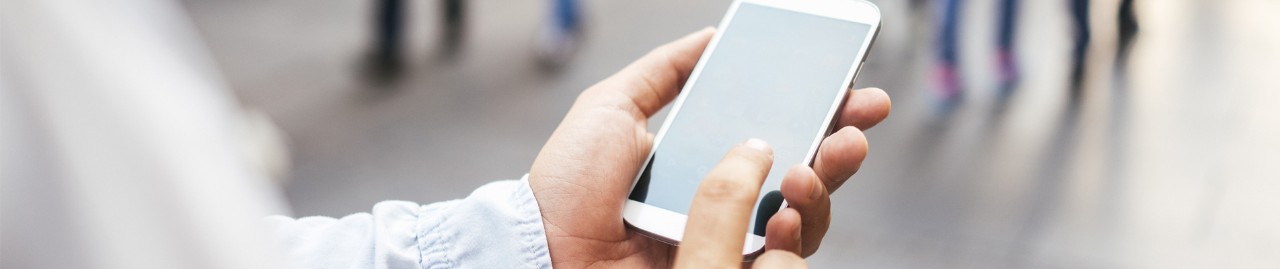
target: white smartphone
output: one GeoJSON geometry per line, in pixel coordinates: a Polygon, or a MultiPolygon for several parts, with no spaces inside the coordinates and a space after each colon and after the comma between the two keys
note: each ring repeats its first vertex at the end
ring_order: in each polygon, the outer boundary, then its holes
{"type": "Polygon", "coordinates": [[[687,212],[701,180],[733,146],[751,138],[763,139],[774,147],[774,163],[763,185],[745,240],[743,255],[759,254],[764,246],[765,226],[771,216],[786,205],[779,190],[781,182],[789,167],[801,163],[811,165],[821,140],[832,132],[835,119],[879,29],[881,14],[874,4],[860,0],[737,0],[732,5],[700,58],[657,135],[651,153],[637,176],[624,211],[625,222],[648,236],[672,244],[679,244],[684,235],[687,212]]]}

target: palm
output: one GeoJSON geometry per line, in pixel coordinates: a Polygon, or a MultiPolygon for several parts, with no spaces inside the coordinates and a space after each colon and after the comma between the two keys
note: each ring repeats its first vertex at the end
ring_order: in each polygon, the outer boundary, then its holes
{"type": "MultiPolygon", "coordinates": [[[[647,113],[629,102],[577,102],[538,156],[530,172],[530,183],[540,203],[554,262],[572,267],[621,263],[652,266],[669,264],[674,247],[647,238],[627,229],[621,215],[630,184],[651,147],[652,141],[646,129],[647,113]]],[[[609,87],[606,82],[584,93],[583,99],[591,97],[605,101],[624,97],[602,87],[609,87]]]]}

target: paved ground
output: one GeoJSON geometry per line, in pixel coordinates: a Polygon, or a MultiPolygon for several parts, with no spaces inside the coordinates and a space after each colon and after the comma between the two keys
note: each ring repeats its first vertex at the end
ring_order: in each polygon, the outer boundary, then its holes
{"type": "MultiPolygon", "coordinates": [[[[1007,105],[994,102],[991,44],[995,0],[973,0],[965,11],[963,66],[969,91],[965,102],[951,114],[936,113],[929,95],[931,20],[909,11],[905,2],[879,1],[886,14],[885,31],[858,84],[885,88],[895,100],[894,115],[869,133],[872,153],[859,175],[836,195],[833,226],[820,252],[810,259],[817,267],[914,268],[1276,267],[1280,260],[1280,149],[1280,79],[1280,24],[1278,4],[1263,0],[1182,1],[1140,1],[1138,8],[1144,28],[1126,77],[1116,77],[1110,61],[1113,45],[1110,1],[1095,1],[1096,36],[1086,93],[1079,102],[1069,102],[1066,79],[1070,34],[1064,2],[1025,1],[1019,30],[1024,82],[1007,105]]],[[[187,5],[226,76],[244,102],[271,115],[291,137],[294,167],[285,191],[297,215],[340,215],[366,210],[378,200],[397,199],[426,202],[458,198],[487,181],[520,177],[578,92],[657,45],[718,21],[729,1],[587,1],[589,41],[570,66],[558,73],[541,72],[532,62],[532,36],[547,8],[544,1],[470,1],[471,24],[463,51],[454,57],[439,57],[435,38],[438,24],[436,1],[413,1],[410,66],[400,81],[375,83],[361,76],[361,60],[368,46],[369,1],[300,0],[220,1],[187,0],[187,5]]]]}

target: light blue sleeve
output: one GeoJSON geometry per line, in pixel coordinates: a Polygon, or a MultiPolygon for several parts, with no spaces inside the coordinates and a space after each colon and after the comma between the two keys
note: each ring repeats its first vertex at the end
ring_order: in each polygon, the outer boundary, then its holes
{"type": "Polygon", "coordinates": [[[401,201],[388,201],[377,203],[370,213],[359,213],[336,219],[325,217],[309,217],[294,219],[282,216],[267,217],[268,222],[294,268],[550,268],[551,264],[543,225],[538,206],[526,179],[490,183],[477,189],[466,198],[424,205],[401,201]]]}

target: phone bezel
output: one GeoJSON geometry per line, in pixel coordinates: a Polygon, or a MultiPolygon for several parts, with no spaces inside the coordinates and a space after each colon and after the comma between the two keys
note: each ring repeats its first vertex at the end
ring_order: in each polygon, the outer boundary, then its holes
{"type": "MultiPolygon", "coordinates": [[[[824,121],[823,129],[818,132],[806,155],[805,163],[811,165],[818,147],[825,136],[830,134],[834,126],[833,122],[841,104],[846,101],[848,90],[853,84],[857,74],[861,69],[871,45],[879,31],[881,17],[878,7],[871,3],[863,0],[850,1],[846,0],[735,0],[726,14],[719,24],[717,29],[725,29],[732,20],[741,4],[748,3],[870,25],[868,36],[861,46],[850,72],[845,76],[844,89],[835,90],[836,95],[824,121]]],[[[628,199],[624,208],[624,221],[647,236],[677,246],[682,239],[687,215],[628,199]]],[[[703,67],[718,44],[721,35],[718,31],[704,50],[681,91],[673,102],[672,108],[655,137],[651,150],[632,183],[632,191],[634,191],[635,183],[643,175],[667,131],[668,126],[679,113],[685,99],[696,83],[703,67]]],[[[744,241],[743,256],[752,256],[762,252],[765,238],[747,232],[744,241]]]]}

